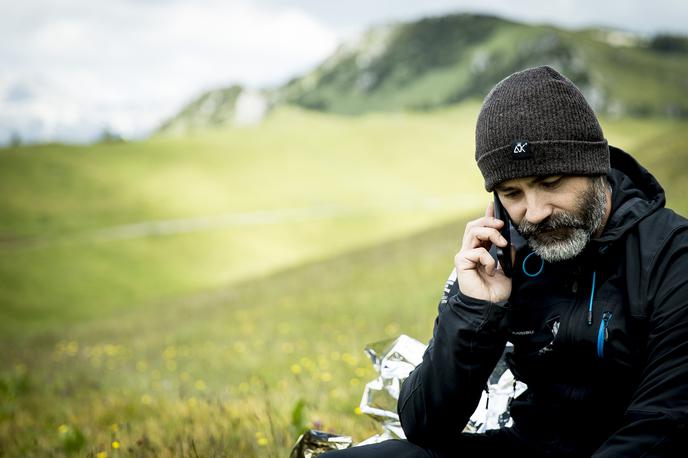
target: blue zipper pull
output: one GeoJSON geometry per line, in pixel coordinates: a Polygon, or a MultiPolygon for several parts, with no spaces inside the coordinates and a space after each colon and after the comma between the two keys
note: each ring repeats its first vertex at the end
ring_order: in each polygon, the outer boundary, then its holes
{"type": "Polygon", "coordinates": [[[602,359],[604,355],[604,343],[609,339],[608,330],[608,325],[613,315],[610,311],[605,311],[602,316],[602,320],[599,328],[597,342],[597,356],[602,359]]]}
{"type": "Polygon", "coordinates": [[[593,271],[591,292],[590,294],[588,311],[587,318],[587,323],[589,326],[592,325],[593,311],[593,300],[595,291],[596,277],[596,271],[593,271]]]}

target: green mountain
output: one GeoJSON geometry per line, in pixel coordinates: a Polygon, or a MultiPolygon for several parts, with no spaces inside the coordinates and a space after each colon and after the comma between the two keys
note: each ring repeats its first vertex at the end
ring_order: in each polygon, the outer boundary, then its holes
{"type": "MultiPolygon", "coordinates": [[[[482,99],[492,86],[507,75],[524,68],[547,64],[561,71],[578,85],[597,112],[617,116],[648,116],[688,117],[688,37],[661,35],[649,38],[621,30],[598,28],[570,30],[547,25],[529,25],[493,16],[474,14],[455,14],[375,27],[353,41],[341,45],[335,53],[310,72],[294,79],[283,86],[263,92],[270,105],[293,104],[313,110],[353,115],[374,111],[427,110],[454,104],[470,98],[482,99]]],[[[221,124],[202,111],[205,101],[213,98],[224,103],[218,107],[224,113],[233,113],[236,98],[222,96],[228,89],[205,93],[173,119],[175,125],[198,126],[228,125],[226,116],[221,124]]]]}
{"type": "Polygon", "coordinates": [[[234,114],[234,108],[237,99],[243,88],[237,84],[229,87],[206,92],[185,106],[178,114],[167,120],[158,128],[162,132],[178,132],[182,133],[200,127],[220,126],[228,124],[231,120],[234,114]]]}
{"type": "Polygon", "coordinates": [[[233,85],[229,87],[207,91],[188,104],[177,114],[167,120],[159,127],[158,132],[170,134],[183,134],[201,128],[207,128],[254,124],[261,122],[268,110],[268,92],[251,90],[239,85],[233,85]]]}
{"type": "Polygon", "coordinates": [[[279,91],[283,101],[314,109],[349,114],[356,114],[374,110],[427,109],[452,104],[473,97],[482,99],[492,86],[507,75],[524,68],[547,64],[561,71],[579,86],[595,109],[605,113],[623,115],[659,115],[688,116],[688,47],[686,38],[660,36],[649,39],[623,31],[597,28],[573,31],[546,25],[528,25],[486,15],[458,14],[449,16],[429,18],[414,22],[371,29],[356,42],[343,45],[337,52],[309,74],[293,80],[279,91]]]}

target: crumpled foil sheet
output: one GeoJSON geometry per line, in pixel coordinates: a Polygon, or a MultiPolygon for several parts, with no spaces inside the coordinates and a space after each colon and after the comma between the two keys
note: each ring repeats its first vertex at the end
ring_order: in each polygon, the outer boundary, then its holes
{"type": "MultiPolygon", "coordinates": [[[[422,360],[426,345],[417,340],[405,335],[401,335],[395,338],[372,343],[365,347],[365,351],[379,376],[366,384],[360,404],[360,410],[380,423],[382,427],[382,432],[354,445],[358,446],[375,443],[390,439],[405,439],[396,409],[401,386],[410,373],[422,360]]],[[[512,420],[509,414],[509,405],[511,400],[526,390],[527,386],[521,382],[516,381],[507,367],[505,360],[506,353],[513,351],[513,347],[509,342],[505,351],[490,377],[477,407],[464,430],[465,432],[481,433],[487,430],[511,426],[512,420]]],[[[321,441],[317,441],[317,449],[303,443],[307,434],[311,432],[320,433],[312,430],[303,435],[296,444],[290,458],[310,458],[330,450],[345,448],[351,445],[350,437],[348,446],[339,448],[339,444],[331,444],[321,441]],[[299,446],[301,451],[294,453],[299,446]]]]}
{"type": "Polygon", "coordinates": [[[327,451],[334,450],[341,450],[351,447],[353,439],[349,436],[342,436],[321,431],[315,430],[308,430],[300,436],[290,454],[290,458],[310,458],[315,457],[327,451]]]}
{"type": "Polygon", "coordinates": [[[515,379],[512,373],[508,368],[505,360],[506,354],[513,351],[513,345],[508,342],[503,354],[489,378],[486,389],[483,393],[476,409],[470,418],[464,430],[465,432],[480,433],[493,429],[498,429],[512,426],[513,422],[509,412],[510,401],[527,390],[527,385],[515,379]]]}
{"type": "Polygon", "coordinates": [[[376,379],[366,384],[360,404],[360,410],[382,424],[383,432],[368,439],[357,445],[374,443],[393,438],[405,438],[397,412],[397,403],[402,383],[413,369],[421,362],[426,345],[406,335],[400,335],[399,337],[378,342],[367,345],[364,350],[370,359],[378,375],[376,379]]]}

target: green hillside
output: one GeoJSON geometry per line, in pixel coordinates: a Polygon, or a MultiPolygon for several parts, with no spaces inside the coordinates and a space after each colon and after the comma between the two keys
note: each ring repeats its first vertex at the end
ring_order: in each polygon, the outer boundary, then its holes
{"type": "Polygon", "coordinates": [[[547,64],[556,68],[573,80],[583,91],[596,111],[617,115],[643,115],[688,116],[688,102],[684,96],[687,89],[688,53],[681,44],[688,42],[688,38],[674,37],[673,45],[667,44],[659,37],[648,39],[627,32],[605,29],[568,30],[546,25],[527,25],[491,16],[468,14],[434,17],[409,23],[372,29],[356,43],[342,46],[339,51],[312,72],[291,82],[280,92],[285,100],[318,110],[355,114],[368,111],[435,108],[472,98],[482,98],[494,84],[509,74],[524,68],[547,64]]]}
{"type": "Polygon", "coordinates": [[[509,74],[524,68],[547,64],[556,68],[573,80],[583,91],[596,111],[617,115],[645,115],[688,116],[688,102],[686,98],[688,67],[688,54],[682,46],[688,39],[676,37],[673,47],[663,42],[661,37],[649,39],[621,31],[606,29],[569,30],[545,25],[527,25],[491,16],[468,14],[457,14],[449,16],[433,17],[414,22],[372,29],[356,43],[342,46],[339,51],[312,72],[291,82],[281,91],[285,100],[318,110],[355,114],[368,111],[435,108],[475,97],[482,98],[494,84],[509,74]]]}
{"type": "Polygon", "coordinates": [[[163,122],[159,129],[160,132],[177,133],[182,133],[201,128],[226,126],[232,124],[235,113],[234,109],[237,101],[244,88],[238,85],[234,85],[229,87],[211,91],[205,93],[188,104],[177,114],[163,122]]]}
{"type": "MultiPolygon", "coordinates": [[[[659,116],[686,118],[688,112],[688,37],[663,35],[646,37],[618,30],[597,28],[572,30],[546,25],[523,24],[493,16],[463,13],[375,27],[355,39],[341,45],[339,49],[316,68],[280,87],[262,91],[270,107],[288,103],[320,111],[352,115],[375,111],[423,110],[435,109],[471,99],[482,99],[493,85],[511,73],[525,68],[547,64],[562,72],[579,86],[595,110],[613,116],[659,116]]],[[[239,90],[235,86],[205,93],[164,124],[160,131],[185,131],[200,126],[230,126],[236,96],[228,98],[226,93],[239,90]]]]}
{"type": "Polygon", "coordinates": [[[115,316],[129,310],[157,306],[182,294],[203,291],[306,261],[331,256],[351,248],[413,233],[483,204],[477,175],[464,173],[472,162],[471,132],[477,106],[470,105],[427,116],[407,114],[394,117],[369,116],[353,120],[284,107],[259,128],[207,132],[183,139],[156,138],[140,143],[103,144],[85,147],[39,146],[0,151],[0,298],[0,335],[27,335],[27,327],[74,326],[82,320],[115,316]]]}
{"type": "MultiPolygon", "coordinates": [[[[8,456],[97,455],[285,456],[300,427],[315,424],[362,439],[378,431],[372,421],[354,414],[365,383],[375,375],[361,352],[366,343],[403,332],[427,340],[436,306],[466,219],[479,214],[488,200],[473,162],[473,131],[478,105],[473,103],[428,113],[372,114],[354,118],[281,107],[261,127],[207,132],[184,138],[155,138],[142,142],[73,147],[50,145],[0,150],[0,375],[0,454],[8,456]],[[307,403],[303,421],[290,417],[301,398],[307,403]]],[[[666,186],[670,206],[688,214],[686,187],[688,124],[674,119],[601,119],[609,142],[636,154],[666,186]]]]}

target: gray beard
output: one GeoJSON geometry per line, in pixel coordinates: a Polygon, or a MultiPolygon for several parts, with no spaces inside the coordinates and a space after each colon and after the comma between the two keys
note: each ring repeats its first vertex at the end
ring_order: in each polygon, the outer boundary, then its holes
{"type": "Polygon", "coordinates": [[[606,192],[608,185],[605,177],[596,177],[591,179],[591,186],[578,197],[575,212],[558,212],[539,223],[531,224],[524,219],[518,227],[518,231],[527,241],[532,250],[540,257],[547,262],[556,262],[573,258],[582,252],[593,234],[600,228],[606,212],[606,192]]]}

